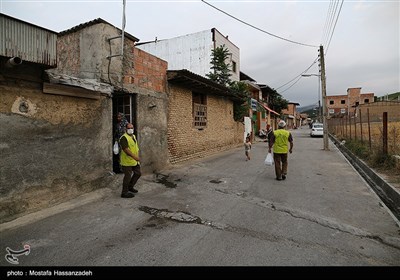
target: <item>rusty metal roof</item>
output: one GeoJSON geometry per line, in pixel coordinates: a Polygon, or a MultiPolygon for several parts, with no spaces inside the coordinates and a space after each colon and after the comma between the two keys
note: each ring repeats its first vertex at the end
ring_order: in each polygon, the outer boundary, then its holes
{"type": "Polygon", "coordinates": [[[21,20],[11,17],[1,13],[0,16],[0,56],[11,57],[18,57],[25,61],[41,64],[50,67],[56,67],[57,63],[57,53],[56,49],[57,33],[21,20]]]}

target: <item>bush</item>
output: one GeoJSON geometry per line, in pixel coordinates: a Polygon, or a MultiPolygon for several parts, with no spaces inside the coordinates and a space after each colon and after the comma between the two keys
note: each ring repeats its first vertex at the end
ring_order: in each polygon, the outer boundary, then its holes
{"type": "Polygon", "coordinates": [[[362,159],[367,160],[370,158],[370,152],[368,148],[365,144],[360,141],[352,139],[353,140],[348,140],[345,145],[350,151],[358,157],[362,159]]]}
{"type": "Polygon", "coordinates": [[[394,157],[390,155],[386,155],[382,153],[373,153],[371,157],[369,163],[370,161],[371,166],[375,168],[391,169],[395,169],[396,167],[396,161],[394,157]]]}

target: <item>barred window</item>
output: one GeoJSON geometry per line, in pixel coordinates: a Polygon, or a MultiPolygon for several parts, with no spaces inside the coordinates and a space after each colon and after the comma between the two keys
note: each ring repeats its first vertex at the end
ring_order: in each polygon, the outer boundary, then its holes
{"type": "Polygon", "coordinates": [[[207,102],[206,95],[204,94],[196,93],[194,92],[192,96],[193,98],[193,123],[194,127],[198,129],[202,129],[206,127],[207,123],[207,102]]]}

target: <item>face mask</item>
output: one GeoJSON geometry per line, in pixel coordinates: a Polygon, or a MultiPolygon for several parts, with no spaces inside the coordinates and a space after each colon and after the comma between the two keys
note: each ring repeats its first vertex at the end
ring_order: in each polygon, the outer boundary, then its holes
{"type": "Polygon", "coordinates": [[[127,134],[132,135],[134,131],[133,129],[127,129],[127,134]]]}

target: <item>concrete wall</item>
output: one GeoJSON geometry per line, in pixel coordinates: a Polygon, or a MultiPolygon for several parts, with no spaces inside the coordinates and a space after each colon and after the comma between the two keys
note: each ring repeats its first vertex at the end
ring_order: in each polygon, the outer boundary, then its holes
{"type": "Polygon", "coordinates": [[[168,62],[168,70],[177,70],[186,69],[192,72],[205,77],[205,74],[209,73],[210,71],[211,50],[213,49],[212,34],[210,29],[203,31],[174,38],[157,41],[137,46],[138,48],[154,55],[168,62]]]}
{"type": "Polygon", "coordinates": [[[137,93],[136,103],[137,113],[136,126],[135,128],[140,150],[142,173],[149,173],[156,172],[165,168],[169,164],[168,159],[167,128],[167,119],[168,101],[166,93],[160,93],[137,87],[134,85],[126,85],[126,88],[137,93]]]}
{"type": "MultiPolygon", "coordinates": [[[[122,58],[118,56],[107,59],[109,55],[121,54],[121,39],[108,40],[119,35],[118,29],[110,25],[103,23],[99,23],[74,32],[65,34],[57,39],[57,53],[58,60],[57,71],[79,78],[92,79],[121,86],[122,78],[122,58]]],[[[127,45],[129,40],[125,39],[125,45],[127,45]]]]}
{"type": "Polygon", "coordinates": [[[99,81],[109,83],[119,89],[123,88],[123,94],[135,95],[136,103],[134,107],[137,111],[133,114],[136,118],[136,130],[140,148],[140,154],[143,173],[153,172],[161,169],[167,165],[167,126],[166,122],[167,110],[166,80],[167,62],[155,56],[136,48],[133,41],[125,36],[124,43],[124,58],[114,57],[107,59],[109,55],[121,54],[121,38],[110,40],[108,39],[119,35],[119,30],[109,24],[98,23],[72,33],[66,34],[59,38],[59,67],[57,71],[73,74],[77,77],[95,79],[99,81]]]}
{"type": "Polygon", "coordinates": [[[112,169],[111,138],[111,99],[102,96],[99,100],[44,94],[42,90],[42,83],[30,82],[19,79],[6,78],[0,81],[0,125],[1,129],[0,140],[1,159],[0,164],[1,173],[0,178],[0,222],[8,221],[17,217],[67,200],[89,191],[107,186],[113,178],[108,174],[112,169]]]}
{"type": "Polygon", "coordinates": [[[207,127],[202,130],[199,130],[193,127],[192,98],[192,91],[182,87],[170,84],[169,87],[169,102],[168,125],[168,138],[169,158],[171,163],[175,163],[212,154],[235,147],[243,145],[243,141],[244,127],[243,123],[233,121],[233,103],[229,99],[211,95],[207,95],[207,127]]]}
{"type": "MultiPolygon", "coordinates": [[[[218,30],[214,29],[215,31],[215,43],[216,47],[220,46],[225,45],[226,47],[232,55],[229,59],[229,61],[232,70],[232,61],[236,62],[236,72],[231,72],[232,76],[230,77],[232,81],[239,81],[240,79],[240,52],[239,48],[230,41],[228,40],[228,36],[225,36],[221,34],[218,30]]],[[[259,100],[259,98],[256,99],[259,100]]]]}
{"type": "Polygon", "coordinates": [[[180,70],[185,69],[204,77],[211,71],[211,66],[210,62],[213,49],[224,44],[232,54],[232,59],[237,63],[237,71],[231,77],[232,80],[239,81],[240,71],[240,55],[239,48],[229,41],[227,38],[217,31],[215,33],[215,43],[213,40],[213,34],[211,29],[174,38],[157,41],[139,45],[136,47],[154,55],[168,62],[168,70],[180,70]]]}

